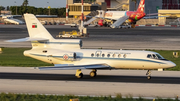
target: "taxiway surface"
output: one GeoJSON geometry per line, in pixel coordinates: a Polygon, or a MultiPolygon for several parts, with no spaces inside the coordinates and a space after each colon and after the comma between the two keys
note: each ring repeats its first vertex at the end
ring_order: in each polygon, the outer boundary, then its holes
{"type": "MultiPolygon", "coordinates": [[[[148,49],[169,50],[180,50],[180,28],[178,27],[137,27],[134,29],[112,29],[104,27],[90,27],[89,26],[88,31],[90,33],[89,38],[82,38],[83,43],[83,47],[81,48],[98,48],[117,49],[148,49]]],[[[0,25],[0,47],[31,47],[30,43],[29,42],[17,43],[10,43],[4,42],[5,40],[21,38],[28,37],[28,33],[25,25],[18,25],[20,26],[14,25],[0,25]]],[[[55,39],[58,34],[60,33],[58,32],[77,30],[77,28],[71,28],[68,26],[47,25],[46,27],[48,31],[52,34],[55,39]]]]}
{"type": "Polygon", "coordinates": [[[151,80],[147,80],[145,75],[146,71],[142,70],[101,70],[96,73],[98,73],[97,77],[93,78],[92,79],[89,75],[90,70],[85,70],[81,71],[84,73],[84,78],[78,80],[75,76],[75,70],[71,70],[49,71],[40,71],[32,68],[20,67],[0,67],[0,92],[24,93],[39,94],[58,94],[63,95],[67,94],[67,95],[71,94],[76,95],[84,95],[107,96],[109,95],[116,96],[116,94],[121,94],[124,96],[135,96],[140,97],[138,96],[145,97],[174,97],[180,94],[180,76],[179,72],[167,71],[162,72],[154,71],[152,73],[152,78],[151,80]]]}

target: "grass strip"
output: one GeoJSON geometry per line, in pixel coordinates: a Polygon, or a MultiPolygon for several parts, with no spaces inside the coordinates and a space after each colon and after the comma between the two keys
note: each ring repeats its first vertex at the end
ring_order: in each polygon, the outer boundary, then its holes
{"type": "Polygon", "coordinates": [[[3,51],[0,55],[0,66],[12,66],[27,67],[31,67],[46,66],[52,66],[52,64],[46,63],[32,58],[24,56],[23,53],[25,50],[29,50],[31,48],[3,48],[3,51]]]}
{"type": "MultiPolygon", "coordinates": [[[[25,94],[15,94],[11,93],[5,94],[7,93],[1,93],[0,96],[0,101],[69,101],[71,99],[79,99],[79,101],[152,101],[152,99],[144,99],[140,97],[136,99],[135,99],[131,97],[122,98],[121,94],[115,95],[117,96],[113,98],[110,96],[104,96],[98,97],[82,96],[84,97],[80,96],[68,95],[63,96],[59,95],[43,95],[35,94],[37,95],[25,94]]],[[[153,101],[180,101],[177,98],[173,99],[166,99],[156,98],[158,99],[153,99],[153,101]]]]}
{"type": "MultiPolygon", "coordinates": [[[[50,64],[34,59],[29,57],[25,57],[23,54],[23,53],[25,50],[29,50],[31,48],[3,48],[3,53],[0,54],[0,66],[15,66],[26,67],[30,67],[47,66],[52,66],[52,64],[50,64]]],[[[180,71],[180,59],[179,57],[177,58],[173,56],[173,52],[179,52],[180,54],[180,51],[176,51],[164,50],[148,50],[151,51],[158,52],[160,54],[165,58],[175,63],[177,66],[173,68],[166,69],[166,70],[179,71],[180,71]]]]}

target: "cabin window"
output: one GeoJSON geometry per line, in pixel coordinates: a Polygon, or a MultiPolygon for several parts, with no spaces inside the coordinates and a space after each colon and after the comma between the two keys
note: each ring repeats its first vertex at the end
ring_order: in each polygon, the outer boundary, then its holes
{"type": "Polygon", "coordinates": [[[106,56],[104,55],[106,54],[102,54],[102,57],[106,56]]]}
{"type": "Polygon", "coordinates": [[[91,57],[94,57],[94,53],[93,54],[92,52],[91,57]]]}
{"type": "Polygon", "coordinates": [[[118,56],[120,59],[121,55],[121,54],[119,54],[118,56]]]}
{"type": "Polygon", "coordinates": [[[110,56],[110,54],[107,54],[108,59],[110,56]]]}
{"type": "Polygon", "coordinates": [[[115,58],[116,55],[115,54],[111,55],[115,58]]]}
{"type": "Polygon", "coordinates": [[[122,56],[125,58],[128,56],[125,54],[122,56]]]}
{"type": "Polygon", "coordinates": [[[43,53],[47,53],[47,50],[43,50],[43,53]]]}
{"type": "Polygon", "coordinates": [[[99,57],[99,54],[96,54],[97,57],[99,57]]]}

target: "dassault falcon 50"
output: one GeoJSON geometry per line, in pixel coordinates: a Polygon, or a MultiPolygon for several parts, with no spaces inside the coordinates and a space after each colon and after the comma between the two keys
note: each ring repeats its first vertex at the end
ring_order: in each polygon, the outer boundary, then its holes
{"type": "Polygon", "coordinates": [[[31,41],[32,45],[32,49],[24,51],[24,55],[30,57],[49,63],[54,64],[54,66],[50,67],[38,67],[38,69],[43,70],[77,70],[75,75],[78,79],[83,77],[82,69],[88,69],[93,70],[89,73],[91,77],[95,77],[97,74],[97,70],[102,69],[110,70],[113,69],[145,69],[147,70],[147,74],[146,74],[148,79],[151,79],[151,74],[150,70],[155,69],[161,69],[174,67],[177,65],[172,62],[163,58],[161,55],[155,52],[149,51],[127,50],[115,50],[93,49],[81,49],[82,43],[83,42],[79,39],[54,39],[51,35],[33,14],[24,14],[25,19],[29,35],[29,37],[20,39],[10,40],[8,41],[11,42],[16,42],[31,41]]]}

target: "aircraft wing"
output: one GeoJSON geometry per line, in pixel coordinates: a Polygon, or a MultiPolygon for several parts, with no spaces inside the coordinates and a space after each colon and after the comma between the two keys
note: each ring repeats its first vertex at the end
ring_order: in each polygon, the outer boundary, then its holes
{"type": "Polygon", "coordinates": [[[116,21],[109,27],[114,28],[115,28],[119,26],[123,23],[128,19],[128,16],[124,16],[120,18],[116,21]]]}
{"type": "Polygon", "coordinates": [[[89,65],[63,65],[48,67],[38,67],[36,68],[35,66],[35,69],[44,70],[69,70],[84,69],[111,69],[111,67],[109,65],[105,64],[93,64],[89,65]]]}
{"type": "Polygon", "coordinates": [[[117,20],[115,19],[108,18],[96,16],[87,16],[86,17],[90,18],[94,18],[98,19],[96,18],[104,19],[113,20],[117,20]]]}

